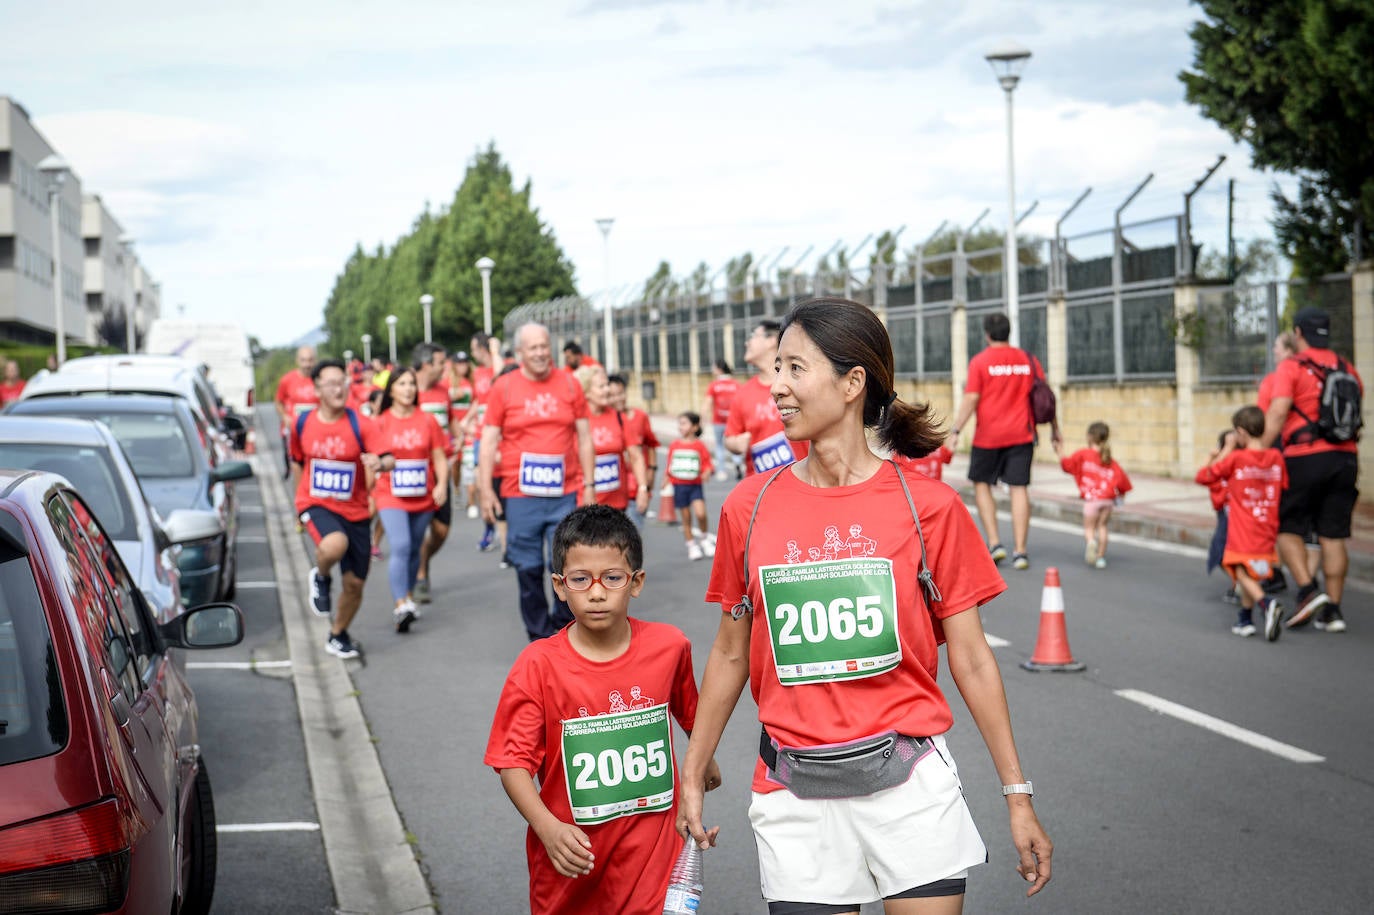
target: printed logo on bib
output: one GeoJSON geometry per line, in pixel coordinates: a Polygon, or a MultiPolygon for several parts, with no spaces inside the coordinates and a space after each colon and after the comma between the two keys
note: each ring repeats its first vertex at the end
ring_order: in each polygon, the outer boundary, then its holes
{"type": "Polygon", "coordinates": [[[428,459],[397,459],[390,476],[392,495],[399,497],[422,497],[428,494],[428,459]]]}
{"type": "Polygon", "coordinates": [[[562,724],[562,753],[565,779],[574,822],[580,825],[596,824],[627,815],[668,810],[672,807],[674,781],[672,739],[667,704],[565,720],[562,724]]]}
{"type": "Polygon", "coordinates": [[[527,453],[522,453],[519,474],[519,490],[524,496],[557,497],[564,495],[564,459],[562,455],[546,455],[527,453]]]}
{"type": "Polygon", "coordinates": [[[756,473],[762,473],[792,463],[796,460],[795,455],[783,432],[779,432],[755,444],[750,446],[750,457],[756,473]]]}
{"type": "Polygon", "coordinates": [[[352,497],[357,466],[352,462],[335,461],[316,458],[311,458],[310,463],[310,495],[314,498],[326,498],[346,501],[352,497]]]}
{"type": "Polygon", "coordinates": [[[679,480],[695,480],[701,476],[701,461],[700,456],[695,450],[677,450],[672,452],[669,465],[669,475],[679,480]]]}
{"type": "Polygon", "coordinates": [[[782,685],[866,678],[897,668],[902,656],[897,632],[896,597],[891,560],[883,558],[856,558],[764,566],[758,570],[777,676],[782,685]]]}
{"type": "Polygon", "coordinates": [[[595,456],[594,477],[594,487],[596,493],[606,493],[618,491],[621,487],[620,454],[609,454],[595,456]]]}

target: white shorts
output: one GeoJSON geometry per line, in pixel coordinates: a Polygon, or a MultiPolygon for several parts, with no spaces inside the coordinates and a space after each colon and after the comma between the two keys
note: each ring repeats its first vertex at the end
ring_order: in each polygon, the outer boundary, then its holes
{"type": "Polygon", "coordinates": [[[932,737],[935,749],[921,758],[907,783],[863,797],[825,800],[801,800],[786,790],[753,794],[749,814],[757,841],[762,893],[766,900],[834,904],[857,904],[874,901],[940,880],[966,877],[968,867],[987,862],[987,852],[966,805],[954,763],[942,736],[932,737]]]}

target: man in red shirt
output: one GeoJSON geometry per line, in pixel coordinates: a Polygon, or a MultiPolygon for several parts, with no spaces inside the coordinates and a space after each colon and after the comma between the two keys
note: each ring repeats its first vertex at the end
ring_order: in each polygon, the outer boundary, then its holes
{"type": "Polygon", "coordinates": [[[318,616],[331,616],[331,571],[337,564],[343,571],[342,589],[326,645],[328,652],[345,659],[359,657],[360,651],[346,631],[358,610],[370,564],[370,523],[369,490],[375,473],[395,469],[395,458],[385,451],[373,422],[346,407],[347,378],[342,362],[324,359],[311,372],[318,395],[318,406],[291,422],[288,451],[298,478],[295,504],[300,520],[316,545],[316,563],[309,572],[307,583],[312,609],[318,616]]]}
{"type": "Polygon", "coordinates": [[[19,400],[25,386],[25,382],[21,375],[18,363],[12,360],[5,362],[3,381],[0,385],[0,408],[19,400]]]}
{"type": "Polygon", "coordinates": [[[280,428],[286,462],[284,478],[289,480],[292,470],[288,445],[290,429],[298,415],[315,407],[319,401],[312,375],[316,361],[316,353],[313,347],[303,346],[296,351],[296,368],[283,375],[278,384],[275,396],[275,404],[280,422],[280,428]]]}
{"type": "Polygon", "coordinates": [[[622,415],[626,437],[637,436],[642,445],[647,479],[640,482],[628,468],[626,482],[628,503],[625,511],[636,526],[642,530],[645,518],[644,514],[639,512],[636,502],[637,495],[642,487],[653,495],[658,467],[657,453],[660,443],[653,431],[649,416],[643,409],[627,408],[627,379],[619,373],[607,376],[611,407],[622,415]]]}
{"type": "Polygon", "coordinates": [[[504,513],[508,524],[507,556],[517,572],[522,617],[531,641],[551,635],[573,620],[566,603],[556,597],[551,610],[546,590],[549,543],[559,522],[577,506],[580,492],[583,504],[594,503],[594,449],[590,431],[587,405],[581,385],[565,372],[555,371],[548,328],[534,323],[522,325],[514,339],[521,367],[497,378],[489,394],[479,452],[478,483],[483,517],[492,524],[502,509],[493,483],[498,446],[500,450],[501,496],[505,497],[504,513]]]}
{"type": "Polygon", "coordinates": [[[723,359],[717,359],[714,364],[715,377],[707,388],[701,415],[709,418],[713,428],[716,444],[715,452],[716,476],[718,480],[727,480],[726,465],[733,463],[737,480],[743,478],[743,464],[739,457],[728,452],[725,446],[725,432],[731,407],[739,387],[732,374],[730,365],[723,359]]]}
{"type": "Polygon", "coordinates": [[[1348,565],[1347,542],[1351,531],[1351,519],[1358,492],[1356,485],[1358,466],[1357,441],[1329,441],[1318,428],[1324,379],[1328,371],[1341,370],[1351,374],[1363,395],[1363,384],[1353,367],[1329,348],[1330,320],[1327,311],[1307,306],[1294,315],[1294,330],[1297,352],[1279,364],[1274,373],[1263,438],[1265,446],[1281,445],[1290,485],[1284,490],[1279,510],[1278,553],[1299,585],[1296,610],[1287,625],[1291,628],[1303,626],[1319,611],[1315,626],[1329,632],[1344,632],[1346,627],[1340,608],[1348,565]],[[1313,529],[1320,543],[1325,590],[1306,572],[1304,536],[1313,529]]]}
{"type": "Polygon", "coordinates": [[[584,366],[596,366],[600,364],[596,359],[585,353],[576,341],[570,340],[564,343],[562,351],[564,362],[564,368],[571,373],[584,366]]]}
{"type": "Polygon", "coordinates": [[[744,455],[746,477],[786,465],[807,456],[810,443],[803,441],[788,441],[779,412],[770,389],[771,381],[777,373],[776,365],[780,325],[776,321],[765,319],[758,324],[746,341],[745,360],[759,372],[738,389],[732,402],[724,434],[725,447],[735,454],[744,455]]]}
{"type": "Polygon", "coordinates": [[[447,353],[444,347],[433,343],[420,343],[412,351],[412,366],[416,374],[418,391],[417,405],[423,411],[431,415],[444,433],[445,453],[450,465],[449,483],[450,487],[449,497],[434,513],[428,531],[420,548],[420,564],[412,594],[417,603],[431,603],[431,598],[428,572],[430,560],[442,547],[448,535],[452,521],[452,490],[460,470],[454,460],[457,454],[455,442],[461,440],[461,424],[453,420],[450,394],[446,376],[447,353]]]}
{"type": "MultiPolygon", "coordinates": [[[[1034,355],[1009,345],[1010,321],[1004,313],[986,315],[983,322],[987,346],[970,360],[965,391],[953,427],[950,447],[956,449],[962,427],[976,412],[976,428],[967,476],[974,482],[977,507],[993,560],[1000,563],[1008,556],[1000,541],[993,487],[1000,479],[1010,487],[1013,542],[1013,567],[1021,571],[1029,568],[1027,545],[1030,520],[1029,482],[1036,434],[1030,403],[1030,391],[1035,378],[1044,378],[1044,371],[1034,355]]],[[[1057,420],[1052,423],[1052,442],[1062,442],[1057,420]]]]}

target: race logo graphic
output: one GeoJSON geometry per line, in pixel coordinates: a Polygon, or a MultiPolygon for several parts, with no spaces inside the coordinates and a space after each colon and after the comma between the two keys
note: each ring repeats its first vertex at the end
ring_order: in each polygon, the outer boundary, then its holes
{"type": "Polygon", "coordinates": [[[408,428],[394,433],[391,439],[392,448],[398,450],[404,450],[422,447],[426,438],[416,429],[408,428]]]}
{"type": "Polygon", "coordinates": [[[527,398],[524,403],[524,411],[528,416],[540,419],[553,419],[559,414],[559,400],[551,394],[541,393],[532,398],[527,398]]]}
{"type": "Polygon", "coordinates": [[[780,421],[780,412],[775,402],[770,397],[770,399],[757,403],[754,409],[754,423],[759,424],[768,423],[774,421],[780,421]]]}
{"type": "Polygon", "coordinates": [[[612,689],[608,695],[608,709],[596,713],[590,712],[586,706],[580,706],[578,710],[578,717],[589,717],[593,715],[612,714],[651,708],[658,704],[653,698],[643,695],[641,687],[633,684],[629,689],[629,696],[628,701],[620,689],[612,689]]]}
{"type": "Polygon", "coordinates": [[[332,460],[338,460],[348,453],[348,445],[342,437],[334,435],[315,439],[308,449],[310,457],[332,460]]]}
{"type": "Polygon", "coordinates": [[[592,436],[594,448],[599,452],[603,449],[613,447],[615,443],[616,436],[616,432],[609,428],[602,426],[597,426],[592,429],[592,436]]]}
{"type": "Polygon", "coordinates": [[[864,534],[861,524],[855,523],[848,526],[847,533],[842,533],[838,525],[827,525],[822,531],[822,541],[820,546],[808,546],[803,550],[795,539],[786,541],[784,563],[797,564],[804,562],[829,561],[840,559],[874,557],[878,545],[876,540],[864,534]]]}

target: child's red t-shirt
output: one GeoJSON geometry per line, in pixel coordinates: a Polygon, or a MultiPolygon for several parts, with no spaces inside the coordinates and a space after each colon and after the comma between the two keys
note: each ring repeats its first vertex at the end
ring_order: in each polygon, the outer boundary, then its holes
{"type": "Polygon", "coordinates": [[[670,483],[686,485],[700,484],[710,475],[714,468],[709,449],[698,439],[677,439],[669,446],[667,456],[667,478],[670,483]]]}
{"type": "Polygon", "coordinates": [[[1279,504],[1281,493],[1289,485],[1284,459],[1276,448],[1263,449],[1238,449],[1218,461],[1199,470],[1195,482],[1209,486],[1218,481],[1224,481],[1230,507],[1226,551],[1238,555],[1263,557],[1274,555],[1279,526],[1279,504]]]}
{"type": "Polygon", "coordinates": [[[1113,460],[1105,465],[1097,448],[1084,448],[1061,460],[1061,468],[1074,477],[1079,489],[1081,498],[1085,501],[1111,500],[1130,491],[1132,487],[1130,480],[1117,461],[1113,460]]]}
{"type": "Polygon", "coordinates": [[[942,479],[943,466],[951,463],[954,452],[946,445],[942,445],[939,449],[921,458],[910,458],[894,453],[893,458],[903,467],[913,470],[937,481],[942,479]]]}

